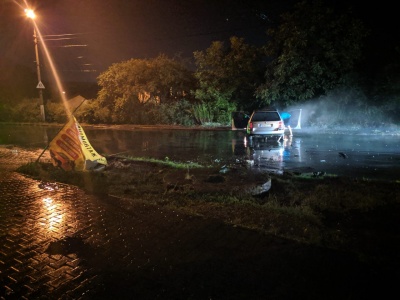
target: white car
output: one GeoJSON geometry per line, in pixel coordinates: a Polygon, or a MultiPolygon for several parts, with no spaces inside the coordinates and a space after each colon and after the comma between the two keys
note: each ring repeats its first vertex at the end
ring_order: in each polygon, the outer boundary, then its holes
{"type": "Polygon", "coordinates": [[[249,142],[252,143],[256,139],[260,139],[266,142],[268,139],[272,139],[276,141],[280,141],[283,137],[285,132],[285,125],[277,109],[260,109],[254,111],[251,115],[247,125],[247,134],[249,138],[249,142]]]}

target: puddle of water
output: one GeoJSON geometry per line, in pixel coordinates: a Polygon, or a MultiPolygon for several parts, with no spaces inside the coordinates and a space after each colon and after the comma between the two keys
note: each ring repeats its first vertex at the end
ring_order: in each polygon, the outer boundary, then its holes
{"type": "MultiPolygon", "coordinates": [[[[249,148],[244,131],[220,130],[216,131],[204,130],[158,130],[154,129],[126,131],[120,130],[84,128],[88,139],[99,154],[107,156],[116,154],[139,157],[149,157],[159,159],[167,159],[184,162],[196,162],[204,164],[212,164],[219,162],[240,160],[245,161],[251,161],[262,170],[264,168],[268,173],[268,168],[275,172],[299,168],[341,175],[371,178],[383,178],[399,180],[400,176],[400,138],[391,136],[379,135],[321,134],[308,134],[300,132],[294,132],[293,140],[280,144],[261,144],[254,148],[249,148]],[[338,154],[344,153],[346,158],[338,154]]],[[[2,124],[0,128],[0,144],[11,144],[24,147],[44,147],[58,131],[59,127],[21,125],[17,126],[6,125],[2,124]]]]}

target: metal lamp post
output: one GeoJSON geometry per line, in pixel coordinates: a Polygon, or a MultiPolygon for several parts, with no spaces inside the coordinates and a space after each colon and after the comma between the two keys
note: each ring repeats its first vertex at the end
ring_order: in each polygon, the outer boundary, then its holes
{"type": "MultiPolygon", "coordinates": [[[[42,121],[44,122],[46,121],[45,114],[44,104],[43,95],[43,91],[44,87],[42,82],[41,81],[40,63],[39,59],[38,44],[38,40],[35,25],[34,26],[34,43],[35,47],[36,63],[38,82],[37,88],[39,91],[40,111],[42,121]]],[[[26,8],[25,12],[27,16],[33,20],[36,16],[33,10],[27,9],[26,8]]]]}

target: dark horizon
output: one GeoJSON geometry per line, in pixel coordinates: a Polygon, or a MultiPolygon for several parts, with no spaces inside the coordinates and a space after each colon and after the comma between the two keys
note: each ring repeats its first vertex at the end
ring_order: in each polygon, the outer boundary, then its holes
{"type": "MultiPolygon", "coordinates": [[[[36,8],[38,18],[37,22],[61,78],[65,82],[96,82],[96,78],[113,64],[134,58],[140,59],[153,58],[163,53],[170,57],[179,56],[193,62],[193,52],[205,50],[216,40],[227,42],[232,35],[243,37],[247,43],[261,45],[266,42],[266,29],[276,23],[280,14],[290,8],[297,0],[276,1],[268,2],[257,0],[231,3],[227,0],[213,1],[209,0],[167,1],[154,0],[145,2],[128,0],[104,0],[100,2],[95,0],[82,1],[78,0],[61,1],[41,0],[28,1],[32,8],[36,8]]],[[[352,4],[354,14],[362,19],[370,29],[370,36],[367,40],[365,66],[371,73],[382,64],[387,63],[389,51],[394,52],[394,47],[400,39],[400,34],[396,24],[395,9],[383,1],[380,5],[345,1],[325,0],[326,2],[342,9],[352,4]]],[[[32,25],[31,20],[27,19],[22,8],[15,3],[23,4],[24,0],[8,1],[0,3],[0,44],[1,66],[23,65],[36,72],[32,25]]],[[[41,55],[42,75],[45,81],[52,77],[47,60],[41,55]]]]}

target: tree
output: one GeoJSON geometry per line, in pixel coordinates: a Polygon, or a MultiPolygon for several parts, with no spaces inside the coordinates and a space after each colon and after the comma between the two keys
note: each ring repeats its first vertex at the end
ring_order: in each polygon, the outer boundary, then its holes
{"type": "Polygon", "coordinates": [[[244,43],[244,38],[231,37],[229,46],[225,47],[224,43],[220,41],[213,42],[210,47],[203,51],[198,51],[194,52],[195,62],[197,69],[195,73],[199,86],[195,91],[196,99],[200,100],[203,104],[213,109],[213,114],[217,120],[221,114],[221,110],[230,119],[230,112],[237,109],[249,109],[253,104],[256,99],[255,96],[256,87],[261,83],[262,77],[260,58],[261,59],[260,53],[256,47],[244,43]]]}
{"type": "Polygon", "coordinates": [[[275,103],[285,105],[323,95],[335,88],[346,84],[349,80],[357,62],[361,57],[363,41],[368,34],[361,21],[351,17],[350,11],[340,14],[329,7],[323,5],[321,1],[307,2],[296,3],[294,12],[289,12],[282,15],[282,23],[276,28],[272,28],[267,31],[270,41],[265,47],[265,53],[271,59],[266,67],[265,78],[265,83],[258,88],[257,95],[265,104],[275,103]]]}
{"type": "Polygon", "coordinates": [[[116,122],[136,122],[141,118],[140,111],[144,105],[151,103],[154,105],[164,104],[182,100],[186,98],[193,86],[194,78],[192,73],[189,69],[185,67],[184,63],[170,58],[164,55],[161,55],[153,59],[132,59],[119,63],[114,64],[107,70],[98,76],[98,83],[100,90],[98,96],[98,100],[103,108],[108,109],[111,113],[109,121],[116,122]]]}
{"type": "Polygon", "coordinates": [[[400,46],[396,46],[398,47],[394,47],[394,53],[387,56],[389,63],[385,64],[382,64],[382,69],[378,72],[376,72],[374,82],[368,84],[373,88],[370,94],[374,105],[377,105],[389,117],[396,122],[400,122],[400,46]]]}

